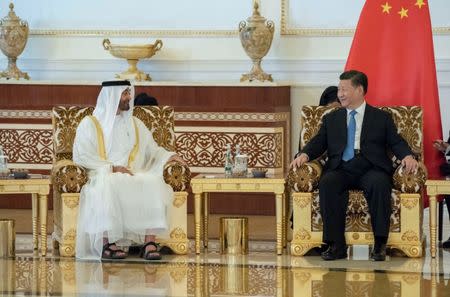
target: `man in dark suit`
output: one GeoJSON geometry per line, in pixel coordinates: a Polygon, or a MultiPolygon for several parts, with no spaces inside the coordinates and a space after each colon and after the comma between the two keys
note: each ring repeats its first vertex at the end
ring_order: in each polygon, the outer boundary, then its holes
{"type": "Polygon", "coordinates": [[[341,74],[338,90],[338,97],[343,107],[324,116],[322,124],[318,133],[296,156],[290,166],[296,168],[320,156],[327,150],[328,159],[319,183],[320,208],[323,221],[323,241],[330,246],[322,255],[323,260],[343,259],[347,257],[347,249],[345,241],[345,218],[348,201],[348,189],[357,188],[363,191],[368,203],[375,240],[375,245],[370,258],[375,261],[384,261],[386,254],[386,244],[389,232],[391,205],[392,175],[393,171],[392,162],[386,153],[387,147],[401,160],[407,174],[417,169],[418,164],[405,140],[397,132],[396,127],[391,116],[387,113],[366,103],[364,97],[367,92],[368,82],[367,77],[364,73],[354,70],[350,70],[341,74]]]}

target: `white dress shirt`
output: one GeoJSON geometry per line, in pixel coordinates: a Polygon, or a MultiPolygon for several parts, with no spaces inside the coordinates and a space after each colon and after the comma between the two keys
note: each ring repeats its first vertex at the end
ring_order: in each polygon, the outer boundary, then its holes
{"type": "MultiPolygon", "coordinates": [[[[355,109],[356,113],[355,116],[356,125],[355,140],[354,149],[360,149],[360,143],[362,126],[364,115],[366,104],[365,100],[359,107],[355,109]]],[[[350,115],[351,109],[347,109],[347,126],[348,126],[350,119],[350,115]]]]}

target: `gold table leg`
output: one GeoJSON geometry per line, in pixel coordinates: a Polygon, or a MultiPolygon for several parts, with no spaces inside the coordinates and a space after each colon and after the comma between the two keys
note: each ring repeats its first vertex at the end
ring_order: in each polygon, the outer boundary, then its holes
{"type": "Polygon", "coordinates": [[[200,297],[205,296],[204,292],[202,291],[204,290],[203,285],[203,269],[205,269],[200,263],[196,263],[195,266],[195,281],[194,296],[196,297],[200,297]]]}
{"type": "Polygon", "coordinates": [[[436,200],[436,195],[431,195],[429,196],[430,210],[429,218],[430,230],[430,245],[431,257],[435,259],[436,253],[436,242],[437,224],[436,209],[437,205],[436,200]]]}
{"type": "Polygon", "coordinates": [[[280,255],[282,254],[282,248],[283,250],[282,243],[283,229],[282,224],[282,220],[283,214],[282,216],[283,208],[283,194],[275,194],[276,198],[276,230],[277,242],[276,244],[277,254],[280,255]]]}
{"type": "Polygon", "coordinates": [[[48,199],[47,195],[45,195],[39,194],[39,212],[40,216],[41,234],[41,256],[45,256],[47,251],[47,215],[48,203],[48,199]]]}
{"type": "Polygon", "coordinates": [[[288,203],[286,199],[286,195],[284,193],[282,199],[283,203],[282,222],[282,244],[283,248],[285,248],[287,244],[287,225],[286,221],[287,217],[287,207],[288,203]]]}
{"type": "MultiPolygon", "coordinates": [[[[39,290],[40,294],[45,295],[48,293],[48,280],[47,282],[48,274],[48,270],[47,261],[43,258],[41,258],[39,262],[39,290]]],[[[34,264],[37,265],[37,263],[34,264]]]]}
{"type": "Polygon", "coordinates": [[[35,193],[33,194],[32,195],[32,231],[33,237],[32,235],[33,244],[33,248],[34,250],[38,250],[38,216],[39,208],[38,197],[36,193],[35,193]]]}
{"type": "MultiPolygon", "coordinates": [[[[431,259],[430,263],[431,267],[431,297],[436,297],[437,295],[437,287],[436,272],[437,264],[436,259],[431,259]]],[[[430,201],[431,203],[431,200],[430,201]]]]}
{"type": "Polygon", "coordinates": [[[208,248],[208,231],[209,211],[209,193],[203,193],[203,240],[204,248],[208,248]]]}
{"type": "Polygon", "coordinates": [[[195,193],[194,209],[195,231],[195,248],[196,254],[200,254],[200,246],[201,226],[201,211],[202,197],[201,193],[195,193]]]}

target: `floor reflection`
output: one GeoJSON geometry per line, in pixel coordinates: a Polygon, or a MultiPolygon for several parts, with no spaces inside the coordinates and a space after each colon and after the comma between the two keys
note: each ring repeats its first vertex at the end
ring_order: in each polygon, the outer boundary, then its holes
{"type": "Polygon", "coordinates": [[[17,257],[13,259],[0,259],[0,295],[5,296],[23,295],[34,296],[175,296],[345,296],[450,296],[449,274],[435,262],[430,272],[425,272],[423,259],[400,259],[396,269],[384,270],[368,270],[371,262],[367,262],[364,270],[357,267],[335,268],[319,267],[325,263],[313,257],[272,257],[272,264],[263,264],[260,258],[249,256],[223,256],[217,255],[206,255],[169,258],[167,262],[155,263],[141,262],[138,258],[125,261],[97,262],[83,262],[64,258],[50,257],[43,259],[36,257],[17,257]]]}

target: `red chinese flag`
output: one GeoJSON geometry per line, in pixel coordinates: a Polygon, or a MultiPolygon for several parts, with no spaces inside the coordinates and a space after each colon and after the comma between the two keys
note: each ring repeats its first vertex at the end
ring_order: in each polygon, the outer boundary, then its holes
{"type": "Polygon", "coordinates": [[[401,105],[410,106],[417,105],[423,108],[424,151],[424,160],[430,176],[439,176],[439,166],[443,161],[442,155],[432,147],[432,141],[436,139],[442,139],[442,135],[440,113],[431,25],[428,2],[424,0],[366,0],[359,20],[346,66],[346,70],[354,69],[362,71],[367,74],[369,82],[368,92],[366,96],[368,103],[378,106],[397,106],[401,105]]]}

